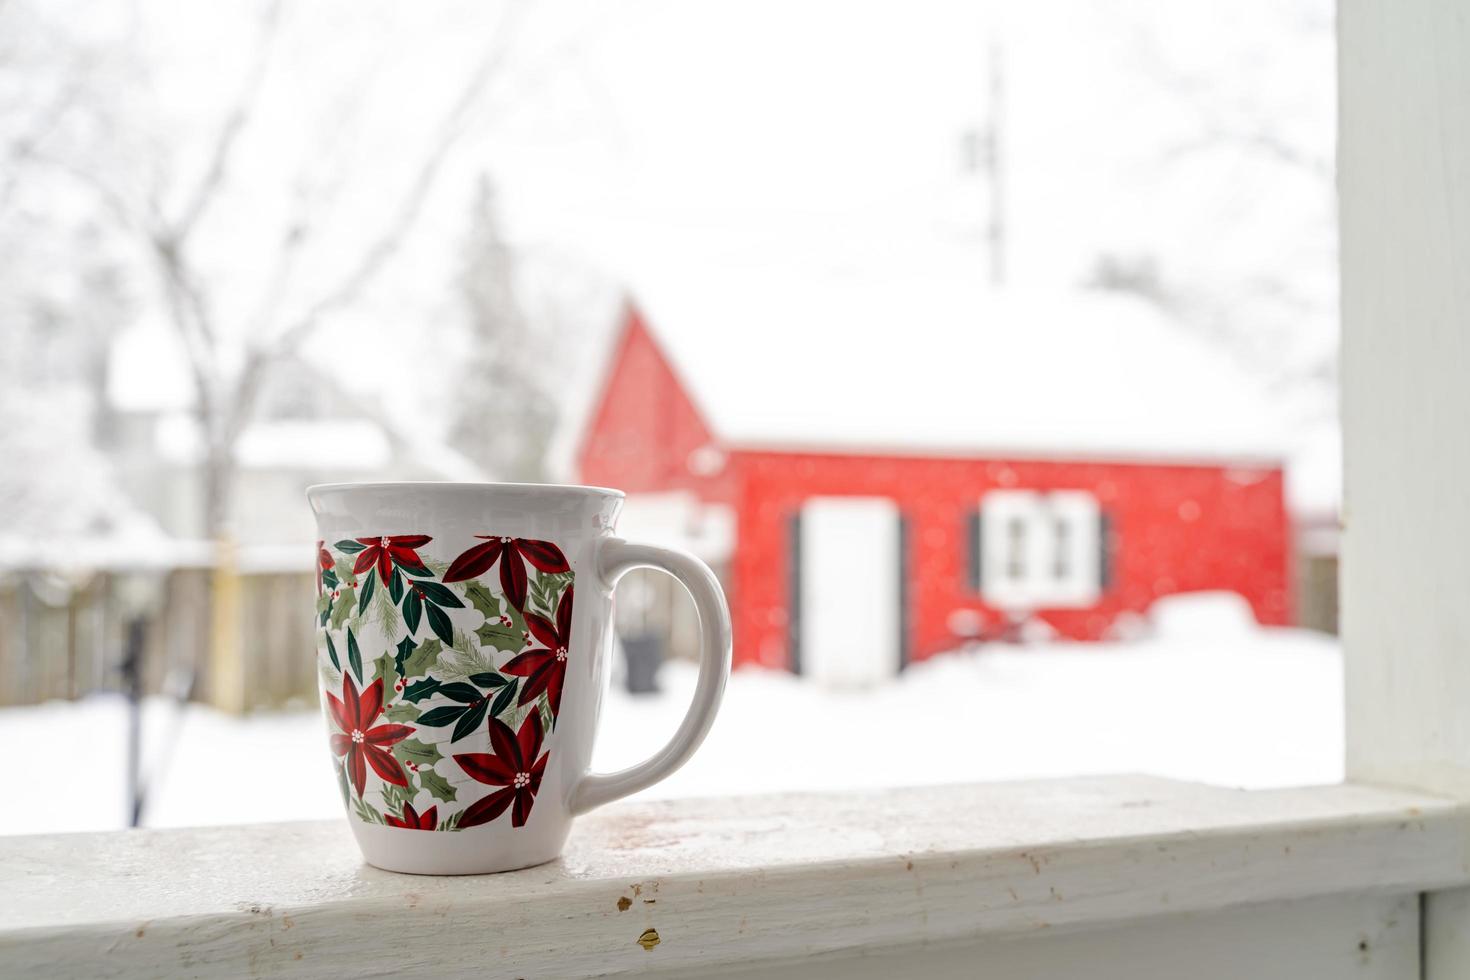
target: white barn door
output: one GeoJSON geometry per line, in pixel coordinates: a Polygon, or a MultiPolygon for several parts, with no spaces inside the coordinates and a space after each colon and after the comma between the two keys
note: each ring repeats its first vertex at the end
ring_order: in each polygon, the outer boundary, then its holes
{"type": "Polygon", "coordinates": [[[818,497],[806,501],[797,524],[797,585],[793,598],[796,604],[796,665],[802,674],[835,686],[865,685],[896,675],[902,663],[903,596],[902,529],[901,513],[893,501],[883,498],[851,497],[818,497]]]}

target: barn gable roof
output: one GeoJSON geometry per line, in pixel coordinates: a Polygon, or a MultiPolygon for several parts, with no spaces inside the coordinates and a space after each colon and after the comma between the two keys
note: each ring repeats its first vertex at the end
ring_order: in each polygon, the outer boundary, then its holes
{"type": "Polygon", "coordinates": [[[766,266],[684,267],[662,264],[656,277],[629,275],[632,299],[714,432],[727,446],[951,454],[1053,455],[1058,457],[1273,462],[1284,456],[1280,425],[1264,392],[1213,345],[1142,299],[1097,291],[996,291],[986,287],[979,268],[971,276],[937,268],[913,273],[813,272],[766,266]]]}

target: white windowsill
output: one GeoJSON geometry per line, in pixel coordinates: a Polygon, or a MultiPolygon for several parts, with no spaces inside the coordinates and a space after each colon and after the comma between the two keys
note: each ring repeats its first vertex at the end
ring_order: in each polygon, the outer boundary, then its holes
{"type": "Polygon", "coordinates": [[[486,975],[564,976],[756,962],[842,949],[870,951],[911,944],[1056,930],[1334,894],[1411,892],[1470,883],[1470,806],[1417,793],[1359,785],[1244,793],[1135,775],[830,795],[628,803],[580,819],[562,861],[510,874],[468,878],[400,876],[364,866],[346,828],[337,821],[185,830],[0,838],[0,964],[17,975],[38,975],[47,967],[71,975],[241,975],[325,976],[368,973],[441,977],[475,967],[486,975]],[[661,941],[649,951],[637,943],[649,928],[661,941]]]}

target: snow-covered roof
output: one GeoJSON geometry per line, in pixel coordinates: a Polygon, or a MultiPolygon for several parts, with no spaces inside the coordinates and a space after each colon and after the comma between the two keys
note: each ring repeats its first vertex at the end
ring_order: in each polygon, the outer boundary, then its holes
{"type": "Polygon", "coordinates": [[[177,335],[163,319],[146,318],[116,333],[110,340],[106,371],[105,395],[108,405],[119,411],[142,412],[182,411],[191,407],[195,399],[188,362],[177,335]]]}
{"type": "Polygon", "coordinates": [[[1277,420],[1263,391],[1221,351],[1141,298],[1097,291],[996,291],[985,285],[983,266],[964,269],[941,264],[910,272],[860,267],[816,271],[789,264],[660,265],[656,275],[629,273],[631,297],[718,439],[733,445],[1120,458],[1276,460],[1284,454],[1277,420]]]}
{"type": "MultiPolygon", "coordinates": [[[[319,469],[337,467],[372,469],[387,466],[393,461],[390,442],[382,427],[370,419],[336,419],[280,420],[252,423],[243,430],[236,448],[236,458],[241,465],[254,469],[319,469]]],[[[203,458],[203,444],[198,422],[190,415],[176,412],[162,415],[154,432],[154,448],[160,458],[176,464],[195,464],[203,458]]]]}

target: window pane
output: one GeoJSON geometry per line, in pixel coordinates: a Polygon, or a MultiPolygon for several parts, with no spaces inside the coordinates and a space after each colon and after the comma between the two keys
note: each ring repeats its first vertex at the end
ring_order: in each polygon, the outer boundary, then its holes
{"type": "MultiPolygon", "coordinates": [[[[75,0],[12,0],[0,6],[0,594],[0,735],[43,730],[58,754],[91,762],[43,808],[10,807],[0,832],[108,828],[129,811],[126,757],[92,750],[127,741],[130,692],[142,703],[137,771],[152,774],[142,822],[193,823],[338,814],[340,787],[322,778],[321,679],[339,680],[349,629],[399,630],[406,572],[361,593],[376,565],[316,543],[303,488],[326,481],[576,482],[627,490],[619,535],[689,549],[715,569],[733,609],[735,670],[722,719],[691,765],[651,793],[737,793],[1133,770],[1257,787],[1338,777],[1336,247],[1333,213],[1333,5],[1327,0],[1162,3],[765,0],[353,3],[203,5],[147,0],[100,12],[75,0]]],[[[636,571],[620,587],[613,664],[582,637],[570,643],[568,677],[613,676],[594,759],[612,769],[648,756],[673,732],[693,684],[699,617],[667,577],[636,571]]],[[[540,643],[523,609],[488,612],[461,597],[441,651],[495,672],[540,643]]],[[[452,703],[409,701],[390,656],[383,711],[405,718],[452,703]]],[[[435,779],[418,775],[412,792],[427,807],[435,779]]],[[[521,719],[519,695],[488,716],[521,719]]],[[[416,528],[362,528],[366,541],[416,528]]]]}

